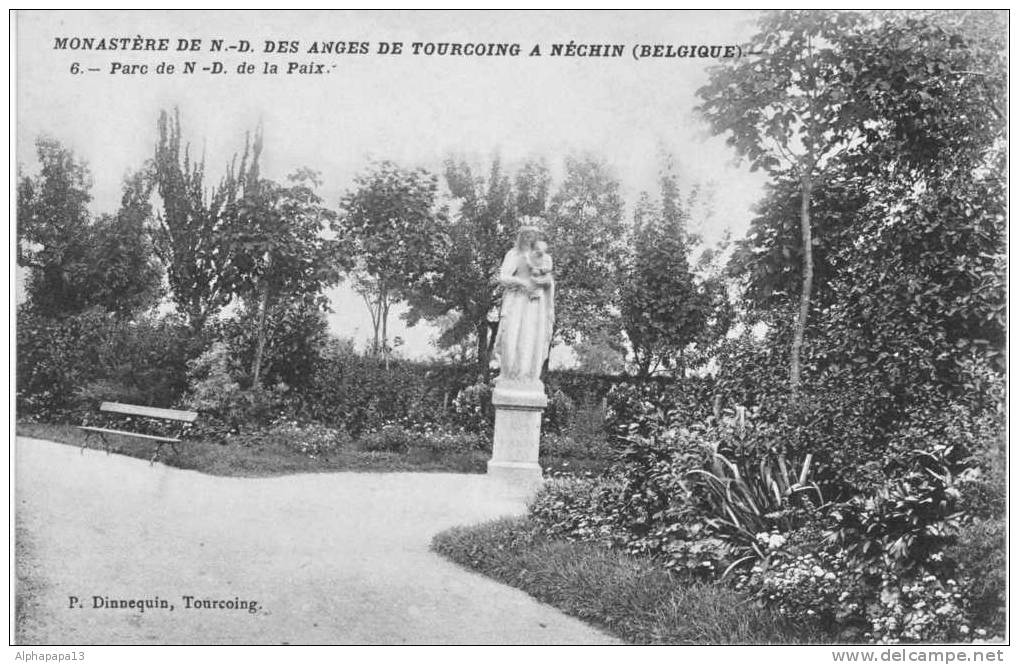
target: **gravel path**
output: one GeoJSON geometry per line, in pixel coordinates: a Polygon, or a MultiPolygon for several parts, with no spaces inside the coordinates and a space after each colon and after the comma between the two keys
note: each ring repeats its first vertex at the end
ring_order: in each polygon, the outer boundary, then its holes
{"type": "Polygon", "coordinates": [[[17,438],[15,501],[18,544],[19,644],[613,644],[616,640],[518,591],[457,567],[427,550],[432,535],[448,527],[522,512],[523,502],[479,475],[395,473],[391,474],[339,473],[252,479],[214,477],[125,457],[33,439],[17,438]],[[166,600],[171,609],[94,608],[93,595],[118,600],[166,600]],[[186,608],[185,596],[214,601],[257,601],[257,610],[186,608]],[[82,606],[70,607],[74,595],[82,606]]]}

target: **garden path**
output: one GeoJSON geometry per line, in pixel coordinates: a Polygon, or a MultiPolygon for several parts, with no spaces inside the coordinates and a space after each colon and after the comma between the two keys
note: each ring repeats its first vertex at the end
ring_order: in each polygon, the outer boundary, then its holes
{"type": "Polygon", "coordinates": [[[607,644],[614,639],[516,590],[460,568],[428,550],[431,536],[448,527],[521,512],[524,502],[480,476],[434,473],[330,473],[268,478],[215,477],[88,449],[83,456],[72,446],[18,437],[15,494],[20,589],[28,592],[18,632],[21,644],[607,644]],[[166,599],[175,609],[93,609],[93,595],[117,599],[166,599]],[[186,609],[183,595],[216,600],[257,599],[260,610],[186,609]],[[70,596],[77,596],[84,607],[70,608],[70,596]]]}

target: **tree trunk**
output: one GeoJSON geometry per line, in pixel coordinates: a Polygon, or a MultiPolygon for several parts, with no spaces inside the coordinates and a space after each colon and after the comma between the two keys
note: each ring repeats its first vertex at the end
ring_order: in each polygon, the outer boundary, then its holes
{"type": "Polygon", "coordinates": [[[800,217],[803,248],[803,277],[799,311],[794,329],[790,359],[790,373],[789,378],[791,395],[795,396],[798,392],[800,383],[801,365],[800,358],[806,324],[809,311],[813,276],[812,243],[812,236],[810,212],[810,205],[812,193],[812,167],[804,169],[801,179],[801,213],[800,217]]]}
{"type": "Polygon", "coordinates": [[[255,352],[252,369],[252,387],[257,387],[259,384],[264,351],[266,334],[265,332],[269,292],[267,281],[262,286],[260,297],[257,322],[257,339],[255,352]]]}
{"type": "Polygon", "coordinates": [[[389,308],[388,293],[384,288],[381,292],[381,342],[385,368],[388,372],[389,367],[390,349],[388,343],[388,318],[389,308]]]}

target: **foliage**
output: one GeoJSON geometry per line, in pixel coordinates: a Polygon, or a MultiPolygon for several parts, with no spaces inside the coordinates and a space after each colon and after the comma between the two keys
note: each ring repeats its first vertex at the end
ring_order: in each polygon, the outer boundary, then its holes
{"type": "Polygon", "coordinates": [[[135,321],[126,321],[100,309],[92,309],[78,314],[55,319],[41,314],[29,303],[18,308],[17,319],[17,408],[19,416],[59,422],[66,419],[79,421],[84,413],[94,410],[101,401],[116,399],[140,404],[169,407],[180,397],[186,384],[185,363],[195,343],[183,326],[173,318],[142,317],[135,321]]]}
{"type": "Polygon", "coordinates": [[[564,164],[565,174],[563,182],[552,198],[547,209],[545,235],[556,262],[556,309],[555,336],[558,340],[575,341],[615,320],[612,309],[618,298],[617,268],[622,262],[624,247],[623,201],[618,181],[604,162],[591,155],[567,157],[564,164]]]}
{"type": "Polygon", "coordinates": [[[19,174],[17,194],[18,240],[17,252],[19,265],[33,268],[37,273],[28,286],[30,300],[36,303],[41,312],[54,314],[78,312],[87,307],[79,303],[82,297],[74,292],[75,284],[65,277],[67,267],[85,265],[89,216],[87,206],[90,200],[91,176],[85,163],[54,139],[42,136],[36,139],[36,148],[41,167],[40,174],[34,178],[19,174]]]}
{"type": "Polygon", "coordinates": [[[54,139],[42,136],[37,139],[36,146],[41,169],[37,177],[22,176],[18,185],[18,264],[30,269],[26,289],[28,298],[37,313],[53,317],[80,313],[92,307],[102,307],[123,317],[151,305],[159,295],[161,273],[153,259],[150,239],[145,226],[152,213],[148,200],[151,189],[146,172],[138,172],[125,179],[121,209],[114,215],[103,215],[93,220],[86,209],[90,199],[91,178],[87,165],[54,139]]]}
{"type": "Polygon", "coordinates": [[[786,402],[782,376],[783,355],[777,351],[788,334],[777,328],[758,341],[751,334],[727,341],[718,348],[718,370],[714,384],[721,407],[744,406],[752,415],[744,440],[721,450],[726,454],[754,454],[754,450],[771,451],[800,459],[813,454],[813,477],[829,499],[839,500],[880,487],[888,477],[906,467],[912,450],[926,448],[933,439],[956,447],[958,454],[964,457],[995,446],[1003,417],[999,394],[1002,377],[982,360],[956,356],[956,378],[951,387],[932,385],[930,357],[906,345],[873,360],[861,355],[858,360],[818,369],[822,362],[817,351],[808,349],[804,390],[795,404],[786,402]]]}
{"type": "Polygon", "coordinates": [[[201,330],[207,321],[229,303],[242,283],[243,274],[237,260],[236,242],[240,228],[235,204],[258,180],[258,162],[262,147],[261,131],[247,139],[239,167],[234,159],[221,182],[207,191],[204,161],[192,161],[189,144],[182,145],[182,131],[179,111],[175,109],[173,116],[162,110],[158,122],[159,135],[152,164],[153,176],[163,206],[155,232],[155,249],[165,267],[174,303],[195,331],[201,330]]]}
{"type": "Polygon", "coordinates": [[[81,314],[55,319],[39,314],[29,303],[18,307],[16,332],[17,338],[17,372],[16,376],[17,396],[16,408],[20,416],[32,415],[45,420],[62,420],[73,405],[72,401],[76,390],[90,380],[95,380],[98,361],[95,352],[102,338],[102,331],[107,325],[107,315],[100,310],[89,310],[81,314]]]}
{"type": "Polygon", "coordinates": [[[282,410],[285,387],[281,386],[265,389],[258,385],[244,390],[235,377],[240,373],[232,359],[225,343],[217,340],[209,349],[193,360],[188,362],[188,390],[184,405],[201,413],[195,435],[224,442],[227,437],[240,433],[257,430],[272,421],[282,410]]]}
{"type": "Polygon", "coordinates": [[[709,467],[691,469],[688,474],[691,498],[698,512],[704,515],[709,533],[730,545],[733,552],[743,560],[763,559],[767,554],[759,541],[759,534],[772,532],[785,533],[797,528],[813,510],[823,505],[824,501],[818,486],[806,482],[809,472],[810,458],[805,460],[799,471],[783,457],[760,456],[756,464],[741,464],[730,461],[719,453],[715,453],[709,467]]]}
{"type": "Polygon", "coordinates": [[[921,578],[900,578],[889,575],[883,582],[878,603],[868,607],[867,615],[872,628],[866,635],[870,640],[878,643],[919,642],[939,642],[958,641],[968,630],[961,607],[961,597],[954,579],[943,585],[934,575],[927,575],[921,578]]]}
{"type": "Polygon", "coordinates": [[[586,336],[572,347],[577,358],[577,371],[584,374],[617,375],[622,373],[625,368],[625,347],[621,338],[613,333],[610,328],[602,328],[586,336]]]}
{"type": "Polygon", "coordinates": [[[479,381],[460,390],[454,399],[452,404],[454,413],[453,419],[455,423],[469,431],[487,432],[491,431],[494,425],[494,409],[491,402],[492,388],[489,383],[479,379],[479,381]]]}
{"type": "Polygon", "coordinates": [[[548,392],[547,405],[542,414],[542,432],[562,433],[573,420],[576,410],[575,404],[563,391],[556,389],[548,392]]]}
{"type": "Polygon", "coordinates": [[[470,527],[456,527],[433,538],[432,548],[455,562],[523,590],[565,612],[605,628],[632,644],[732,644],[797,643],[816,640],[821,636],[807,628],[787,623],[770,611],[747,602],[744,595],[722,587],[689,582],[643,558],[635,557],[590,542],[567,542],[538,533],[530,520],[508,518],[470,527]]]}
{"type": "Polygon", "coordinates": [[[1003,516],[992,519],[981,519],[962,525],[956,541],[945,550],[944,559],[956,566],[959,591],[973,637],[1005,635],[1008,588],[1006,576],[1008,565],[1006,550],[1006,524],[1003,516]],[[977,630],[983,631],[983,635],[978,635],[977,630]]]}
{"type": "Polygon", "coordinates": [[[578,432],[574,426],[567,427],[568,434],[545,433],[541,435],[540,446],[541,455],[553,458],[577,459],[581,458],[604,459],[611,459],[612,450],[604,436],[585,436],[582,431],[578,432]]]}
{"type": "Polygon", "coordinates": [[[95,408],[101,401],[119,401],[156,407],[172,407],[186,390],[187,360],[193,352],[195,343],[182,321],[175,317],[144,316],[130,322],[116,321],[105,331],[102,343],[95,350],[97,363],[94,376],[87,379],[77,392],[77,401],[82,409],[95,408]]]}
{"type": "Polygon", "coordinates": [[[433,320],[452,313],[456,315],[455,321],[444,332],[437,342],[440,347],[447,348],[473,335],[476,345],[475,357],[479,371],[487,372],[489,363],[490,329],[488,315],[498,304],[497,284],[494,279],[507,249],[512,245],[517,212],[514,203],[514,192],[500,159],[497,155],[492,159],[487,178],[477,175],[467,161],[450,157],[444,163],[444,180],[458,208],[446,221],[444,232],[448,242],[434,249],[442,254],[435,261],[436,269],[420,278],[408,292],[409,311],[408,322],[412,325],[422,318],[433,320]]]}
{"type": "Polygon", "coordinates": [[[709,303],[706,292],[696,283],[689,263],[691,244],[687,226],[689,214],[682,206],[675,176],[667,172],[661,176],[661,209],[654,208],[645,192],[636,207],[627,265],[623,272],[620,299],[623,324],[637,363],[639,376],[646,376],[658,368],[684,367],[683,354],[686,347],[698,339],[706,329],[709,303]]]}
{"type": "MultiPolygon", "coordinates": [[[[768,548],[767,557],[737,579],[737,588],[750,592],[764,604],[775,609],[784,616],[804,625],[815,625],[841,640],[879,642],[942,642],[963,640],[970,632],[971,617],[966,612],[965,588],[944,569],[937,573],[915,570],[905,573],[879,565],[868,573],[860,569],[849,552],[831,545],[817,521],[785,534],[762,534],[762,544],[768,548]]],[[[930,559],[930,565],[936,567],[944,559],[938,554],[930,559]]],[[[989,630],[982,626],[979,633],[987,635],[989,630]]]]}
{"type": "Polygon", "coordinates": [[[416,282],[428,273],[442,269],[442,248],[450,244],[443,229],[446,212],[437,205],[437,178],[422,169],[407,169],[387,160],[374,165],[355,178],[354,188],[346,193],[340,203],[341,213],[333,226],[339,238],[358,260],[354,287],[363,297],[372,317],[374,332],[372,354],[388,356],[388,340],[387,323],[390,308],[395,299],[408,292],[416,282]]]}
{"type": "Polygon", "coordinates": [[[864,617],[865,610],[873,594],[859,574],[847,561],[845,553],[826,545],[822,530],[817,522],[809,522],[787,533],[760,533],[759,544],[766,552],[766,557],[735,575],[735,587],[754,595],[764,605],[775,609],[781,615],[801,625],[815,625],[843,640],[858,641],[869,626],[864,617]]]}
{"type": "Polygon", "coordinates": [[[603,500],[607,489],[604,483],[591,478],[566,477],[547,480],[527,507],[529,518],[540,531],[554,537],[570,540],[600,541],[611,544],[614,534],[614,524],[604,509],[603,500]]]}
{"type": "Polygon", "coordinates": [[[673,424],[688,425],[705,420],[711,413],[713,381],[688,377],[682,381],[669,380],[656,380],[633,383],[618,382],[610,388],[605,399],[608,410],[605,417],[607,429],[616,434],[625,436],[636,435],[648,437],[673,424]]]}
{"type": "Polygon", "coordinates": [[[760,35],[762,56],[721,67],[704,90],[704,111],[717,130],[731,132],[729,141],[757,165],[774,170],[778,183],[765,205],[739,261],[752,270],[755,293],[766,298],[788,292],[789,265],[798,257],[803,264],[800,318],[792,339],[795,383],[799,384],[799,356],[813,276],[815,240],[822,255],[820,297],[834,304],[831,312],[820,308],[822,323],[838,321],[818,336],[828,349],[842,351],[840,362],[859,356],[858,349],[894,357],[898,349],[885,349],[886,339],[915,350],[922,339],[925,355],[938,359],[954,342],[992,344],[1000,338],[1002,182],[998,176],[1003,136],[1004,63],[995,14],[881,13],[867,20],[848,12],[780,13],[765,14],[760,35]],[[795,242],[789,220],[798,186],[803,241],[795,242]],[[827,225],[816,239],[810,227],[820,221],[827,225]]]}
{"type": "Polygon", "coordinates": [[[762,15],[759,33],[753,37],[749,50],[757,56],[734,60],[712,69],[710,83],[697,92],[705,100],[700,110],[717,133],[727,133],[727,142],[750,161],[752,169],[763,168],[772,173],[781,173],[799,182],[801,244],[803,272],[798,314],[791,343],[789,383],[792,394],[798,391],[800,379],[800,355],[811,302],[814,263],[811,209],[815,178],[825,170],[828,161],[855,141],[861,112],[855,98],[847,96],[843,87],[846,55],[837,45],[861,20],[859,15],[847,12],[782,11],[762,15]]]}
{"type": "Polygon", "coordinates": [[[474,450],[490,450],[491,442],[489,437],[478,433],[449,431],[439,427],[426,425],[411,427],[387,423],[377,430],[363,434],[358,441],[361,448],[367,451],[376,451],[404,453],[416,448],[426,450],[433,453],[462,453],[474,450]]]}
{"type": "Polygon", "coordinates": [[[349,263],[338,241],[325,239],[322,234],[335,218],[335,213],[324,206],[314,189],[320,184],[316,173],[307,169],[302,169],[289,176],[287,187],[267,180],[258,181],[235,206],[240,228],[234,240],[241,280],[236,292],[248,301],[248,308],[254,310],[255,347],[251,367],[252,383],[261,383],[268,322],[276,312],[284,313],[294,308],[293,301],[299,301],[306,307],[314,304],[323,307],[319,297],[323,289],[339,281],[339,268],[349,263]]]}
{"type": "Polygon", "coordinates": [[[956,503],[959,493],[953,477],[952,449],[939,444],[930,451],[915,451],[908,470],[869,496],[858,496],[836,507],[832,514],[837,524],[830,537],[848,554],[850,562],[871,575],[883,570],[898,574],[905,574],[924,569],[925,563],[943,555],[944,548],[953,541],[959,518],[956,503]]]}
{"type": "Polygon", "coordinates": [[[235,444],[243,446],[255,446],[278,445],[313,459],[324,458],[350,444],[350,437],[344,430],[331,428],[315,423],[299,423],[293,420],[283,419],[276,419],[265,428],[242,434],[232,439],[235,444]]]}
{"type": "MultiPolygon", "coordinates": [[[[269,386],[285,385],[298,393],[311,383],[327,342],[327,324],[323,310],[325,303],[322,297],[299,297],[295,296],[267,304],[264,336],[264,358],[261,371],[261,384],[269,386]]],[[[252,369],[258,346],[258,330],[253,321],[259,317],[258,304],[247,302],[232,318],[215,323],[215,335],[226,344],[234,367],[234,374],[242,386],[252,386],[254,379],[252,369]]]]}
{"type": "Polygon", "coordinates": [[[458,393],[474,381],[473,368],[436,365],[396,359],[387,364],[376,358],[361,355],[342,345],[330,344],[323,349],[307,386],[294,396],[289,406],[294,416],[346,429],[354,436],[379,428],[387,422],[402,422],[408,424],[442,423],[451,418],[458,426],[467,426],[471,423],[487,427],[484,419],[455,417],[452,403],[458,393]]]}
{"type": "MultiPolygon", "coordinates": [[[[794,178],[780,175],[766,185],[764,197],[758,204],[746,235],[736,242],[728,273],[744,280],[744,296],[752,306],[755,317],[765,317],[769,310],[785,307],[802,283],[802,243],[802,235],[798,220],[801,202],[801,183],[794,178]]],[[[812,239],[813,281],[813,300],[818,310],[822,311],[836,299],[829,283],[838,273],[837,253],[855,240],[855,227],[868,198],[857,175],[844,166],[833,164],[823,173],[818,175],[816,185],[812,191],[811,210],[812,222],[819,231],[812,239]]]]}
{"type": "Polygon", "coordinates": [[[661,558],[667,567],[697,575],[718,575],[729,564],[726,544],[709,541],[693,542],[707,537],[704,521],[693,511],[685,474],[705,463],[710,453],[691,431],[677,426],[670,411],[658,411],[644,416],[643,424],[633,423],[627,436],[618,438],[616,445],[622,445],[603,482],[575,480],[551,488],[536,501],[531,516],[556,535],[586,539],[597,536],[633,554],[648,555],[661,558]]]}

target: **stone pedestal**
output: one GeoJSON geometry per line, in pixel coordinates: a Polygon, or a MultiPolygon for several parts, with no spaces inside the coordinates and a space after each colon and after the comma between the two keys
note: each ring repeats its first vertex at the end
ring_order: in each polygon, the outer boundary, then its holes
{"type": "Polygon", "coordinates": [[[515,383],[497,380],[493,393],[492,401],[495,409],[495,423],[492,459],[487,463],[488,477],[509,485],[526,494],[532,494],[542,485],[542,474],[539,462],[539,444],[542,413],[548,402],[541,381],[528,383],[515,383]]]}

